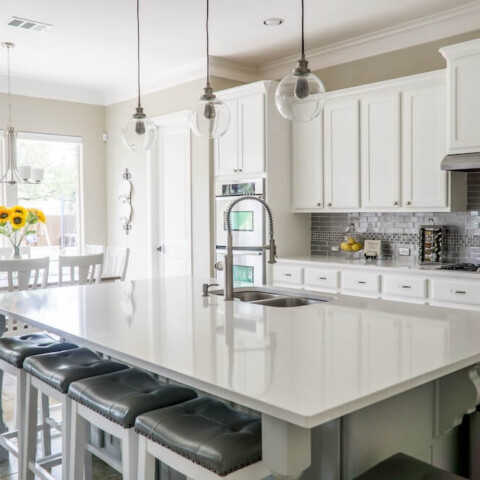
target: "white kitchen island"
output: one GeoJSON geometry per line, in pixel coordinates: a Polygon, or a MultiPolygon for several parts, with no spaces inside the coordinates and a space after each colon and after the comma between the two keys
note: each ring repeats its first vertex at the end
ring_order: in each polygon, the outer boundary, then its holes
{"type": "Polygon", "coordinates": [[[328,302],[293,308],[276,308],[240,302],[226,302],[219,296],[202,297],[202,285],[207,279],[193,276],[8,293],[0,295],[0,312],[136,366],[260,412],[263,420],[264,462],[276,475],[297,476],[311,464],[328,457],[311,477],[322,473],[324,479],[350,479],[378,459],[366,454],[346,464],[341,455],[347,455],[350,443],[367,440],[357,437],[367,417],[373,430],[377,419],[395,417],[385,429],[395,429],[379,441],[376,456],[381,457],[400,443],[392,440],[401,425],[407,437],[411,430],[414,441],[405,441],[412,452],[429,459],[421,450],[430,448],[430,438],[440,438],[458,424],[463,413],[472,412],[480,397],[479,371],[474,365],[480,361],[480,313],[338,295],[328,302]],[[320,451],[310,457],[311,438],[320,451]],[[314,439],[310,430],[324,424],[314,439]],[[356,412],[368,412],[362,417],[352,417],[356,412]],[[397,419],[398,404],[402,413],[397,419]]]}

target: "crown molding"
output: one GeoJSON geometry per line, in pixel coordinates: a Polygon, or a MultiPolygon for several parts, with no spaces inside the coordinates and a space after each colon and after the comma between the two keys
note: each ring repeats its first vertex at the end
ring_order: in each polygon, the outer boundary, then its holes
{"type": "MultiPolygon", "coordinates": [[[[480,1],[477,0],[466,5],[416,20],[404,23],[391,28],[388,28],[316,49],[308,51],[307,56],[311,70],[317,70],[374,56],[417,45],[434,41],[479,29],[480,21],[480,1]]],[[[278,60],[266,63],[260,71],[262,78],[273,79],[281,78],[293,69],[300,55],[293,55],[278,60]]]]}
{"type": "MultiPolygon", "coordinates": [[[[12,95],[16,95],[79,103],[98,105],[104,105],[105,101],[103,91],[47,82],[43,82],[18,78],[11,78],[12,88],[12,95]]],[[[0,76],[0,93],[8,93],[8,79],[4,76],[0,76]]]]}
{"type": "MultiPolygon", "coordinates": [[[[169,70],[158,75],[149,77],[142,79],[142,95],[152,93],[203,78],[205,77],[207,65],[206,58],[204,58],[179,67],[169,70]]],[[[236,80],[248,83],[258,80],[259,73],[257,68],[235,63],[221,58],[212,56],[210,59],[210,74],[213,76],[236,80]]],[[[110,105],[131,99],[136,96],[136,89],[135,85],[124,85],[110,89],[105,94],[105,105],[110,105]]]]}

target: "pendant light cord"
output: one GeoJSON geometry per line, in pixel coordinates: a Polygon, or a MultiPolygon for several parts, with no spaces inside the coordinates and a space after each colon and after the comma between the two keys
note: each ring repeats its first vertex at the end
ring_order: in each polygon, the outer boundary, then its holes
{"type": "Polygon", "coordinates": [[[12,112],[11,103],[11,81],[10,60],[10,46],[7,46],[7,70],[8,92],[8,118],[9,126],[13,125],[12,124],[12,119],[11,110],[12,112]]]}
{"type": "Polygon", "coordinates": [[[207,60],[207,86],[209,89],[210,85],[210,65],[209,44],[209,0],[207,0],[206,5],[207,5],[206,10],[206,40],[207,60]]]}
{"type": "Polygon", "coordinates": [[[137,0],[137,79],[138,101],[138,107],[141,108],[141,104],[140,77],[140,18],[139,20],[140,14],[139,9],[140,0],[137,0]]]}
{"type": "Polygon", "coordinates": [[[302,24],[302,30],[301,28],[302,34],[302,60],[306,59],[305,58],[305,44],[304,25],[304,0],[301,0],[302,10],[301,20],[302,24]]]}

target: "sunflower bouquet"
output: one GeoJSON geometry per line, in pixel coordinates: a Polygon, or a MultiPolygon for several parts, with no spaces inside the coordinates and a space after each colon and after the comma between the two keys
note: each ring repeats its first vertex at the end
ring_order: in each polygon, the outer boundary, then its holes
{"type": "Polygon", "coordinates": [[[45,215],[41,210],[33,208],[28,209],[18,205],[11,208],[0,206],[0,234],[6,236],[10,241],[14,250],[14,257],[19,257],[19,250],[22,242],[28,235],[37,234],[36,230],[31,228],[34,225],[38,223],[45,223],[46,219],[45,215]]]}

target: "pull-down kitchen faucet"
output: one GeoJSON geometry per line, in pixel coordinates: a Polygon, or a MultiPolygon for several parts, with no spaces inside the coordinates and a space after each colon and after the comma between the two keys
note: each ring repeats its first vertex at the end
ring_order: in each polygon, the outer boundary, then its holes
{"type": "Polygon", "coordinates": [[[269,226],[269,241],[268,245],[259,247],[265,250],[269,250],[269,258],[268,263],[272,264],[276,263],[276,248],[273,233],[273,216],[270,206],[260,197],[253,195],[245,195],[233,201],[226,210],[226,223],[228,232],[227,241],[227,252],[225,256],[225,300],[233,300],[233,248],[231,217],[231,212],[234,206],[244,200],[252,200],[257,201],[262,204],[266,211],[268,216],[269,226]]]}

